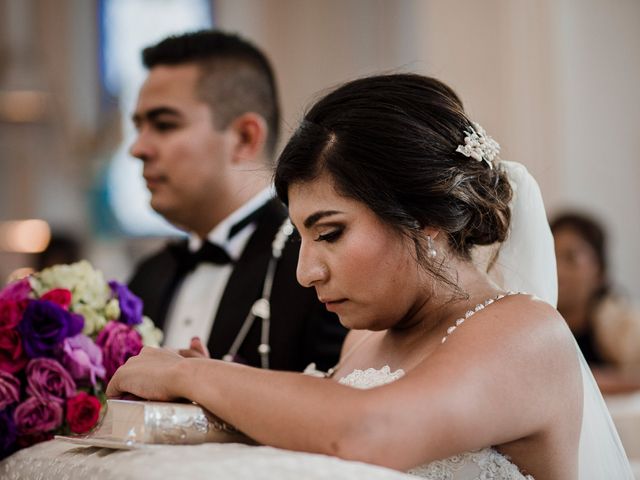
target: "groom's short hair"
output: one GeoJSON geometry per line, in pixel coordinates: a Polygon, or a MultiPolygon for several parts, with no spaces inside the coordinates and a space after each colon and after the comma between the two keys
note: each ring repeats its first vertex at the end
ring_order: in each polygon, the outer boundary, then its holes
{"type": "Polygon", "coordinates": [[[277,89],[273,70],[267,57],[253,44],[237,35],[215,30],[204,30],[168,37],[158,43],[143,50],[142,55],[144,65],[148,70],[160,65],[179,65],[192,63],[198,66],[201,73],[197,88],[199,97],[210,105],[212,111],[214,124],[219,129],[224,129],[237,117],[247,112],[255,112],[264,118],[268,128],[266,151],[268,157],[273,158],[278,139],[280,116],[277,89]]]}

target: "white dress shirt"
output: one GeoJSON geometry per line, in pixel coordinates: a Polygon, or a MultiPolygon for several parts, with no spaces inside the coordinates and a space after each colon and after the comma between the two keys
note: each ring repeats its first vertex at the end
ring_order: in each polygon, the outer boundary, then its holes
{"type": "MultiPolygon", "coordinates": [[[[207,345],[221,298],[233,268],[232,264],[220,265],[201,263],[192,272],[188,273],[177,289],[168,311],[165,327],[164,346],[176,349],[188,348],[192,338],[197,335],[207,345]]],[[[233,226],[269,201],[273,196],[273,188],[267,188],[259,193],[217,225],[207,236],[207,240],[222,247],[234,262],[238,260],[256,227],[254,223],[250,223],[229,239],[229,231],[233,226]]],[[[202,245],[203,241],[197,235],[191,234],[189,240],[189,249],[195,253],[202,245]]]]}

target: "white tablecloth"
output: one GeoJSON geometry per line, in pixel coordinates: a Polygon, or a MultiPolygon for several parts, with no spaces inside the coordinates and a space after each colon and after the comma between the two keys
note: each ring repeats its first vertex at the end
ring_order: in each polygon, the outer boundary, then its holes
{"type": "Polygon", "coordinates": [[[357,462],[350,462],[327,456],[288,451],[269,447],[211,443],[189,446],[150,445],[136,450],[114,450],[103,448],[79,446],[60,440],[51,440],[17,452],[0,463],[0,479],[5,480],[42,480],[93,479],[101,480],[168,479],[174,480],[185,479],[191,480],[204,479],[244,480],[296,480],[305,479],[358,480],[365,479],[405,480],[417,478],[393,470],[357,462]]]}

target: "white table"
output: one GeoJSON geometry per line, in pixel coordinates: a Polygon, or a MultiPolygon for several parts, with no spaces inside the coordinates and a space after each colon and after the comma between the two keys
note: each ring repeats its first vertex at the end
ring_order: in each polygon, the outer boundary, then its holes
{"type": "Polygon", "coordinates": [[[269,447],[232,444],[209,443],[189,446],[151,445],[135,450],[114,450],[103,448],[79,446],[60,440],[51,440],[17,452],[0,463],[0,477],[4,480],[52,480],[89,479],[106,480],[163,479],[180,480],[216,479],[233,480],[318,480],[322,479],[341,480],[407,480],[415,477],[389,469],[357,462],[344,461],[333,457],[282,450],[269,447]]]}

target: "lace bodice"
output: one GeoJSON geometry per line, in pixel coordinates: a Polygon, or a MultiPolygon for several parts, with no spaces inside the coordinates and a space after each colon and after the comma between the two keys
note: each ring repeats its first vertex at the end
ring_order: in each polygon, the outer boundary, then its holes
{"type": "MultiPolygon", "coordinates": [[[[533,477],[521,474],[518,469],[509,459],[492,448],[486,448],[476,451],[464,453],[445,459],[436,461],[411,469],[408,473],[424,478],[434,480],[473,480],[477,479],[488,480],[533,480],[533,477]]],[[[339,383],[356,388],[364,389],[376,387],[395,381],[404,375],[404,371],[400,369],[392,372],[388,365],[380,369],[355,370],[339,380],[339,383]]]]}

